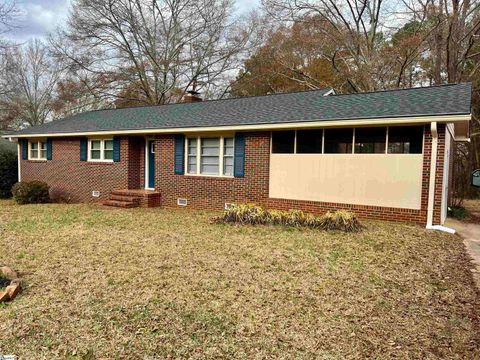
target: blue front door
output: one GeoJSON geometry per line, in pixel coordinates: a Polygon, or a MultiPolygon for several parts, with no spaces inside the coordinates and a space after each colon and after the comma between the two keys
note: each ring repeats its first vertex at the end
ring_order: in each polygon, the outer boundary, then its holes
{"type": "Polygon", "coordinates": [[[148,187],[153,189],[154,187],[155,189],[155,144],[153,140],[148,140],[148,187]]]}

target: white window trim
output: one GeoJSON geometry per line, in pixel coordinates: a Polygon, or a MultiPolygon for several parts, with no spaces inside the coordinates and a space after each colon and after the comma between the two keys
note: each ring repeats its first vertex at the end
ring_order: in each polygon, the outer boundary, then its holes
{"type": "Polygon", "coordinates": [[[209,177],[224,178],[234,178],[234,174],[230,175],[224,175],[224,167],[223,169],[224,161],[224,138],[233,138],[233,147],[235,150],[235,139],[234,134],[230,136],[194,136],[186,137],[185,145],[184,150],[184,175],[191,176],[209,177]],[[200,172],[201,168],[201,138],[220,138],[219,151],[219,174],[203,174],[200,172]],[[188,173],[188,144],[190,139],[196,139],[197,143],[196,156],[196,173],[188,173]]]}
{"type": "Polygon", "coordinates": [[[47,148],[48,146],[46,141],[42,140],[37,140],[39,141],[29,141],[28,144],[28,160],[33,161],[46,161],[47,159],[47,155],[44,156],[46,157],[41,157],[41,144],[44,143],[46,144],[45,153],[47,152],[47,148]],[[36,143],[37,145],[37,157],[33,158],[31,155],[31,145],[32,143],[36,143]]]}
{"type": "MultiPolygon", "coordinates": [[[[105,141],[113,141],[113,138],[90,138],[92,139],[88,139],[87,154],[87,158],[88,162],[112,163],[115,161],[112,159],[105,159],[104,157],[105,145],[105,141]],[[91,142],[93,141],[100,141],[100,159],[92,159],[91,156],[91,142]]],[[[113,151],[113,146],[112,148],[112,153],[113,151]]]]}

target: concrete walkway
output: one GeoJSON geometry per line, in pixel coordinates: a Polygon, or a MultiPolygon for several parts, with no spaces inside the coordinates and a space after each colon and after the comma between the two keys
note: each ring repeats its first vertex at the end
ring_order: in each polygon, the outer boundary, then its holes
{"type": "MultiPolygon", "coordinates": [[[[445,226],[450,227],[456,230],[458,234],[464,239],[464,243],[466,247],[468,253],[471,257],[473,259],[474,267],[472,270],[473,276],[478,288],[480,289],[480,224],[460,221],[450,218],[448,218],[445,223],[445,226]]],[[[468,202],[466,207],[472,214],[476,215],[480,215],[480,213],[477,214],[478,209],[477,206],[469,209],[468,202]]]]}

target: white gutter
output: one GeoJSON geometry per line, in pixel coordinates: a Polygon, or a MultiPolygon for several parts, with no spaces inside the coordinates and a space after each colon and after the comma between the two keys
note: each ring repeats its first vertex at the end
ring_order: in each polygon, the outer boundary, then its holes
{"type": "Polygon", "coordinates": [[[55,133],[40,133],[3,135],[4,138],[60,137],[75,136],[131,135],[186,133],[241,131],[268,130],[297,129],[322,128],[331,127],[353,127],[357,126],[415,124],[427,124],[434,120],[437,122],[446,123],[471,120],[471,114],[465,115],[440,115],[409,117],[387,118],[352,119],[334,120],[315,120],[303,122],[296,122],[269,124],[241,125],[224,125],[204,127],[189,127],[154,129],[111,130],[55,133]]]}
{"type": "Polygon", "coordinates": [[[431,149],[430,169],[429,188],[428,198],[427,217],[427,226],[426,224],[427,229],[432,227],[433,220],[435,189],[436,165],[437,156],[438,150],[438,141],[437,122],[431,122],[431,134],[432,138],[431,149]]]}

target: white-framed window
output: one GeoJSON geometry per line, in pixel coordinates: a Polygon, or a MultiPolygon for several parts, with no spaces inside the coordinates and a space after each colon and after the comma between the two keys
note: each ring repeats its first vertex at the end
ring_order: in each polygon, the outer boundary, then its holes
{"type": "Polygon", "coordinates": [[[188,137],[186,143],[185,160],[186,162],[185,173],[189,175],[199,175],[212,176],[233,177],[234,138],[231,136],[207,137],[197,137],[188,137]]]}
{"type": "Polygon", "coordinates": [[[46,160],[47,158],[47,142],[45,141],[30,141],[29,144],[28,159],[31,160],[46,160]]]}
{"type": "Polygon", "coordinates": [[[113,139],[89,139],[88,144],[88,161],[97,162],[113,162],[113,139]]]}
{"type": "Polygon", "coordinates": [[[291,130],[273,131],[271,134],[271,154],[334,154],[338,153],[345,154],[423,154],[424,129],[422,125],[406,125],[404,126],[358,127],[354,128],[334,128],[299,130],[291,130]]]}

